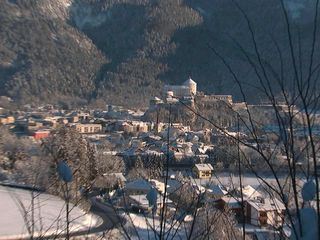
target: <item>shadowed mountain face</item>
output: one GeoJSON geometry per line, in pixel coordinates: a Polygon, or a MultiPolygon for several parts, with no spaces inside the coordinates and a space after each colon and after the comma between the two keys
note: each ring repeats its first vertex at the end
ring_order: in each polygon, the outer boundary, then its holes
{"type": "Polygon", "coordinates": [[[106,60],[105,56],[99,51],[89,38],[67,23],[67,11],[64,11],[62,1],[0,1],[0,40],[1,38],[0,50],[1,94],[5,94],[24,101],[53,100],[73,96],[84,98],[89,98],[95,89],[94,81],[96,73],[106,60]]]}
{"type": "MultiPolygon", "coordinates": [[[[246,55],[257,61],[254,45],[245,17],[237,6],[230,0],[41,0],[1,0],[0,8],[0,94],[10,96],[23,102],[36,101],[56,102],[61,101],[73,101],[84,102],[96,99],[102,99],[110,103],[129,105],[146,104],[151,96],[159,94],[159,90],[164,83],[181,83],[191,74],[194,80],[198,82],[199,89],[208,93],[233,94],[239,100],[243,99],[230,73],[215,54],[210,50],[210,46],[215,48],[227,61],[236,73],[248,93],[248,100],[253,102],[263,100],[263,94],[257,94],[257,86],[260,82],[247,60],[246,55]]],[[[259,52],[266,67],[279,72],[281,64],[277,45],[283,59],[286,82],[290,82],[293,72],[291,66],[287,32],[280,1],[276,0],[237,0],[241,9],[246,13],[252,27],[259,52]]],[[[315,0],[300,1],[296,0],[287,0],[285,5],[288,10],[291,23],[295,54],[301,56],[302,77],[307,75],[312,37],[315,0]]],[[[315,62],[319,62],[319,42],[317,40],[315,62]]],[[[269,78],[275,81],[276,75],[269,78]]]]}

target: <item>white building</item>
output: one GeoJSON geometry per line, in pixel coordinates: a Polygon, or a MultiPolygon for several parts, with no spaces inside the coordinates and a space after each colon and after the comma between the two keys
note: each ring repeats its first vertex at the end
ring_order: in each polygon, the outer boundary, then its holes
{"type": "Polygon", "coordinates": [[[280,226],[284,223],[285,208],[284,204],[275,198],[274,199],[266,198],[257,198],[259,199],[251,200],[251,199],[246,201],[245,204],[245,210],[247,218],[248,223],[257,226],[263,226],[270,225],[276,227],[280,226]]]}
{"type": "Polygon", "coordinates": [[[189,78],[181,85],[165,85],[163,89],[163,95],[167,97],[168,93],[169,93],[170,96],[179,97],[177,98],[186,97],[191,97],[196,95],[197,91],[197,83],[190,78],[189,78]]]}

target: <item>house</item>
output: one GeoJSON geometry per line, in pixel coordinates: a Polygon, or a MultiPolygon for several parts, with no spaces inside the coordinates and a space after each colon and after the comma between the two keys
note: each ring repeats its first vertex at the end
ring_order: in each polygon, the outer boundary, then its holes
{"type": "Polygon", "coordinates": [[[108,190],[112,189],[123,188],[125,184],[126,180],[126,179],[122,173],[106,173],[101,176],[96,177],[95,182],[94,180],[93,188],[101,190],[108,190]]]}
{"type": "Polygon", "coordinates": [[[244,221],[245,219],[243,212],[243,208],[241,203],[241,199],[240,198],[226,195],[227,196],[223,196],[220,200],[217,201],[217,208],[221,210],[230,209],[235,215],[236,220],[240,223],[244,221]]]}
{"type": "Polygon", "coordinates": [[[0,116],[0,124],[7,124],[7,117],[5,116],[0,116]]]}
{"type": "Polygon", "coordinates": [[[81,133],[87,134],[90,133],[98,133],[102,131],[102,125],[100,124],[76,124],[75,126],[77,131],[81,133]]]}
{"type": "Polygon", "coordinates": [[[78,122],[80,119],[82,121],[86,121],[90,118],[90,114],[88,113],[81,112],[77,114],[78,118],[78,122]]]}
{"type": "Polygon", "coordinates": [[[68,119],[66,118],[60,118],[56,121],[60,124],[65,125],[69,123],[68,119]]]}
{"type": "Polygon", "coordinates": [[[229,209],[235,214],[235,218],[236,218],[238,222],[243,222],[244,220],[243,212],[242,207],[241,200],[240,198],[226,195],[227,196],[224,196],[218,201],[217,206],[219,210],[229,209]]]}
{"type": "Polygon", "coordinates": [[[72,123],[76,123],[79,122],[79,117],[77,116],[71,116],[67,117],[68,122],[72,123]]]}
{"type": "Polygon", "coordinates": [[[197,178],[206,179],[211,178],[212,174],[212,172],[213,168],[211,164],[195,164],[194,168],[193,169],[194,173],[197,178]]]}
{"type": "MultiPolygon", "coordinates": [[[[128,204],[131,208],[131,210],[138,210],[138,212],[150,212],[152,211],[152,207],[147,197],[147,194],[144,194],[140,195],[129,195],[127,198],[127,206],[128,204]]],[[[161,194],[157,194],[156,205],[156,209],[160,210],[163,206],[163,197],[161,194]]],[[[172,205],[173,202],[167,197],[166,196],[165,202],[165,206],[171,207],[169,206],[172,205]]]]}
{"type": "Polygon", "coordinates": [[[123,131],[129,133],[146,133],[150,131],[153,127],[151,123],[140,121],[134,121],[121,120],[117,121],[114,121],[107,124],[107,130],[111,132],[114,131],[123,131]]]}
{"type": "Polygon", "coordinates": [[[272,198],[259,198],[252,200],[252,199],[245,201],[245,207],[246,221],[250,224],[263,227],[264,226],[270,225],[274,227],[277,227],[282,225],[284,221],[285,209],[285,208],[284,204],[277,199],[276,198],[270,199],[272,198]]]}
{"type": "MultiPolygon", "coordinates": [[[[167,179],[167,187],[166,191],[168,195],[172,194],[180,188],[181,188],[182,184],[178,180],[172,179],[167,179]]],[[[150,180],[151,184],[162,194],[164,194],[165,189],[165,185],[164,181],[166,180],[161,181],[155,180],[157,179],[154,179],[150,180]]]]}
{"type": "Polygon", "coordinates": [[[211,184],[207,187],[206,188],[206,193],[209,199],[212,200],[219,200],[227,194],[227,191],[220,185],[215,184],[211,184]]]}
{"type": "Polygon", "coordinates": [[[38,140],[49,137],[50,133],[50,130],[49,130],[43,129],[45,130],[39,130],[33,131],[35,132],[31,135],[35,138],[34,139],[38,140]]]}
{"type": "Polygon", "coordinates": [[[152,185],[147,181],[143,179],[138,179],[127,183],[124,188],[124,191],[126,195],[139,195],[146,194],[149,192],[152,187],[152,185]]]}
{"type": "Polygon", "coordinates": [[[55,128],[57,125],[57,123],[55,119],[53,118],[47,118],[42,121],[43,125],[44,126],[50,128],[55,128]]]}
{"type": "Polygon", "coordinates": [[[39,121],[29,120],[27,122],[27,130],[30,134],[31,131],[31,133],[38,130],[43,129],[43,123],[39,121]]]}
{"type": "Polygon", "coordinates": [[[15,118],[12,116],[8,116],[7,119],[7,123],[9,124],[13,124],[15,122],[15,118]]]}
{"type": "Polygon", "coordinates": [[[3,125],[7,124],[11,124],[15,122],[15,118],[12,116],[7,116],[1,115],[0,118],[0,124],[5,124],[3,125]]]}

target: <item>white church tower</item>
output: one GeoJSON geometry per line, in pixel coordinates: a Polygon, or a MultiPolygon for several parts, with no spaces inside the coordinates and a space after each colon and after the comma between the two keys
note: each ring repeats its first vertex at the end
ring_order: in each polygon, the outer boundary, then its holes
{"type": "Polygon", "coordinates": [[[195,96],[197,92],[197,83],[191,79],[191,77],[189,77],[189,79],[184,82],[183,85],[189,88],[190,90],[190,94],[194,96],[195,96]]]}

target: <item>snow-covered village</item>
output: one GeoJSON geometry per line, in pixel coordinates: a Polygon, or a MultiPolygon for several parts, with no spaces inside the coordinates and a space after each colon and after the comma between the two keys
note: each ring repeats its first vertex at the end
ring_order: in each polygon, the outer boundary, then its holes
{"type": "Polygon", "coordinates": [[[0,0],[0,240],[52,239],[201,240],[320,240],[320,87],[319,0],[275,0],[116,0],[0,0]]]}
{"type": "MultiPolygon", "coordinates": [[[[122,107],[109,105],[103,110],[80,109],[68,110],[56,109],[52,104],[36,108],[25,106],[27,110],[2,115],[2,129],[3,149],[10,148],[11,152],[2,157],[1,208],[1,239],[27,237],[32,227],[33,237],[65,236],[64,223],[66,217],[61,212],[65,207],[66,194],[73,194],[69,219],[71,236],[80,235],[87,231],[88,236],[97,236],[97,230],[103,226],[108,229],[106,235],[121,238],[123,233],[134,239],[161,238],[184,239],[186,230],[193,225],[192,238],[198,238],[197,234],[202,234],[203,227],[223,230],[216,234],[223,239],[230,234],[240,237],[243,230],[245,235],[253,239],[277,239],[288,238],[292,232],[289,216],[294,199],[289,185],[279,194],[279,184],[285,184],[290,176],[286,167],[288,160],[286,149],[279,144],[282,139],[272,117],[273,105],[249,105],[243,102],[234,102],[231,95],[207,95],[197,92],[197,83],[189,77],[182,85],[165,85],[161,96],[152,98],[147,109],[126,109],[122,107]],[[196,112],[195,104],[205,104],[217,107],[212,111],[224,110],[215,123],[205,124],[206,117],[196,112]],[[246,110],[254,111],[254,119],[269,117],[256,127],[257,135],[251,135],[246,110]],[[58,161],[57,178],[66,179],[65,185],[61,183],[50,189],[50,180],[52,161],[58,161]],[[48,188],[50,194],[55,191],[63,191],[62,199],[47,194],[48,188]],[[12,162],[17,153],[26,155],[12,162]],[[9,218],[13,220],[8,229],[7,222],[9,218]],[[6,189],[16,185],[16,189],[6,189]],[[17,144],[13,150],[11,144],[17,144]],[[57,231],[58,224],[61,232],[57,231]]],[[[310,206],[316,206],[314,183],[306,177],[305,172],[312,163],[306,152],[295,164],[295,184],[304,190],[310,206]]],[[[294,108],[297,121],[294,126],[294,136],[296,141],[304,137],[302,130],[303,123],[298,121],[305,118],[299,109],[294,108]]],[[[283,118],[288,114],[284,106],[278,105],[277,110],[283,118]]],[[[313,129],[315,139],[319,139],[319,132],[313,129]]],[[[302,194],[297,202],[304,202],[302,194]]]]}

